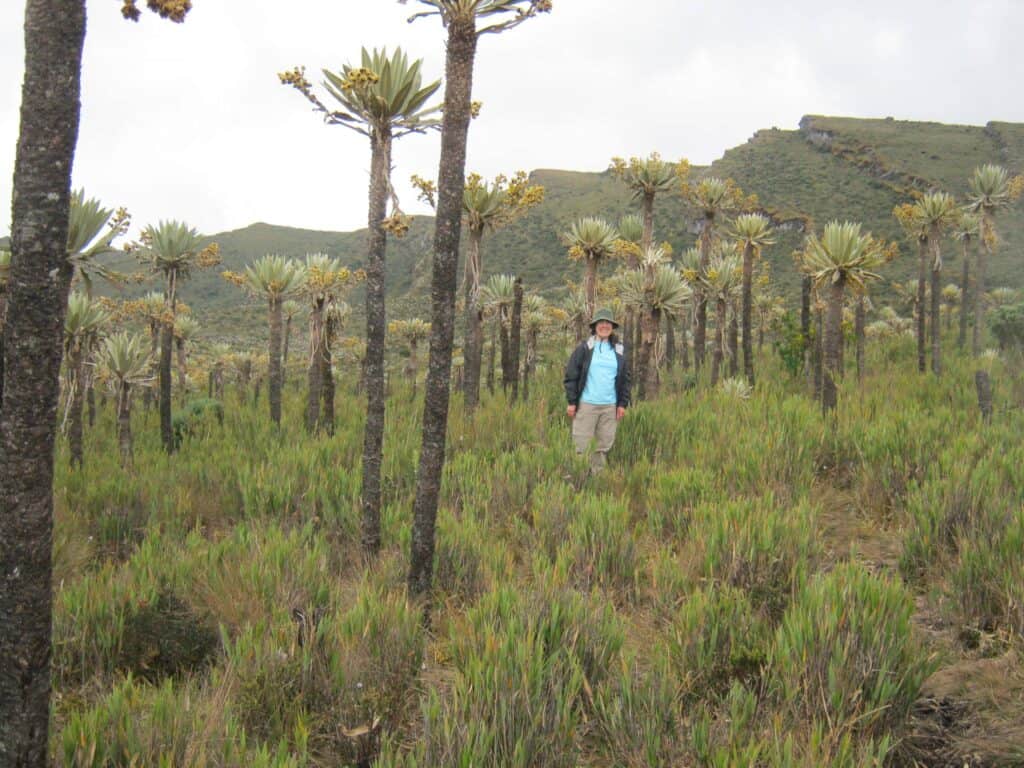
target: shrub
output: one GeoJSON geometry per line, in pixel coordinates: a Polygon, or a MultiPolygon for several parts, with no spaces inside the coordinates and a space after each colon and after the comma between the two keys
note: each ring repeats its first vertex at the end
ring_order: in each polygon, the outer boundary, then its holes
{"type": "Polygon", "coordinates": [[[559,550],[558,559],[560,566],[567,569],[577,587],[585,591],[598,587],[613,590],[624,599],[634,596],[636,589],[637,565],[637,550],[635,537],[631,527],[629,510],[623,502],[604,496],[595,497],[583,496],[576,503],[575,515],[568,528],[568,539],[559,550]]]}
{"type": "Polygon", "coordinates": [[[691,561],[696,564],[704,578],[745,590],[753,606],[772,618],[780,617],[792,595],[800,588],[817,556],[818,547],[813,537],[812,514],[806,502],[792,509],[778,508],[772,495],[760,499],[732,501],[716,505],[704,505],[695,510],[690,543],[691,561]]]}
{"type": "Polygon", "coordinates": [[[419,611],[400,598],[364,588],[355,605],[344,614],[306,617],[295,626],[251,626],[226,646],[230,667],[237,680],[236,708],[246,731],[272,743],[287,741],[295,750],[301,746],[300,740],[308,740],[309,748],[333,764],[367,762],[376,756],[381,734],[402,724],[415,697],[415,682],[422,662],[423,634],[419,611]]]}
{"type": "MultiPolygon", "coordinates": [[[[209,764],[240,767],[249,765],[246,734],[232,716],[222,695],[211,695],[190,682],[177,686],[168,680],[155,687],[141,684],[129,676],[94,705],[84,710],[72,712],[60,735],[54,753],[59,764],[68,768],[130,768],[136,766],[168,766],[209,764]]],[[[276,768],[298,765],[293,760],[286,758],[263,763],[276,768]]]]}
{"type": "Polygon", "coordinates": [[[912,636],[911,617],[914,605],[910,596],[900,584],[873,576],[858,564],[844,564],[810,582],[787,611],[776,633],[770,657],[769,687],[781,707],[795,724],[825,718],[836,733],[851,731],[857,738],[880,736],[904,721],[924,680],[934,668],[912,636]]]}
{"type": "Polygon", "coordinates": [[[214,426],[222,427],[224,419],[224,412],[222,404],[218,400],[207,398],[199,398],[188,402],[183,409],[174,413],[172,417],[172,427],[175,447],[179,448],[185,437],[198,437],[208,433],[214,426]]]}
{"type": "Polygon", "coordinates": [[[724,694],[735,680],[746,682],[758,676],[767,657],[770,629],[762,618],[758,617],[745,593],[727,585],[695,591],[680,609],[669,629],[668,648],[676,673],[682,682],[682,689],[690,695],[724,694]]]}
{"type": "Polygon", "coordinates": [[[422,709],[422,735],[410,752],[403,754],[396,740],[387,741],[377,767],[401,766],[470,765],[481,768],[526,768],[537,765],[570,767],[578,765],[576,734],[581,722],[584,690],[600,682],[622,643],[621,630],[608,609],[591,605],[574,592],[556,591],[521,597],[505,587],[485,597],[460,621],[455,622],[450,631],[451,652],[458,675],[445,694],[433,689],[422,709]]]}
{"type": "Polygon", "coordinates": [[[951,582],[963,618],[987,631],[1006,629],[1024,636],[1024,510],[1018,509],[1009,519],[1007,524],[982,531],[964,544],[958,567],[953,571],[951,582]]]}
{"type": "Polygon", "coordinates": [[[643,670],[634,658],[623,658],[617,673],[594,692],[593,738],[587,738],[601,759],[601,764],[656,767],[681,764],[684,751],[680,734],[683,725],[679,702],[678,685],[665,655],[657,655],[649,669],[643,670]]]}

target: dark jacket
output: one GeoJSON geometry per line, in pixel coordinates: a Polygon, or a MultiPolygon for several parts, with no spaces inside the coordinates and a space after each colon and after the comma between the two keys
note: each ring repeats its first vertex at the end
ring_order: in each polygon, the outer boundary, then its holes
{"type": "MultiPolygon", "coordinates": [[[[597,340],[595,336],[591,336],[575,348],[565,369],[564,386],[568,404],[576,406],[585,387],[594,348],[597,340]]],[[[623,346],[614,335],[608,340],[614,344],[618,366],[615,383],[617,407],[627,408],[630,403],[630,373],[625,359],[623,346]]]]}

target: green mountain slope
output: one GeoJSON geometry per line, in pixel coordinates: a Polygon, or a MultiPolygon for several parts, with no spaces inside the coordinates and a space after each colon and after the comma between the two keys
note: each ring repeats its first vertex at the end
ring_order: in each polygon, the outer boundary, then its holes
{"type": "MultiPolygon", "coordinates": [[[[709,167],[694,172],[734,178],[747,192],[754,192],[778,228],[778,243],[764,253],[783,292],[794,295],[797,277],[790,253],[801,246],[807,224],[820,226],[832,218],[858,220],[877,235],[902,241],[902,258],[885,269],[887,278],[902,281],[915,273],[913,246],[905,242],[891,212],[894,206],[909,199],[912,191],[938,187],[964,198],[972,169],[986,162],[1000,162],[1018,174],[1024,170],[1024,124],[994,122],[982,127],[894,120],[805,116],[797,130],[768,129],[757,132],[747,143],[729,150],[709,167]]],[[[578,215],[600,215],[615,220],[635,207],[623,186],[607,172],[580,172],[542,169],[533,172],[530,179],[546,188],[545,202],[512,226],[485,239],[483,249],[484,273],[511,272],[521,275],[530,289],[557,296],[568,280],[579,281],[582,267],[567,261],[559,236],[578,215]]],[[[212,236],[220,245],[225,269],[236,270],[262,253],[273,252],[300,257],[312,251],[327,251],[353,267],[363,266],[366,230],[344,233],[311,231],[260,223],[212,236]]],[[[388,288],[394,316],[424,315],[428,313],[432,219],[417,216],[406,239],[388,241],[388,288]]],[[[221,279],[218,274],[198,274],[182,288],[182,297],[193,305],[200,319],[222,336],[262,334],[262,314],[245,305],[239,291],[221,279]]],[[[1024,246],[1024,204],[1019,203],[998,221],[1003,243],[990,268],[990,284],[1024,288],[1024,275],[1019,267],[1024,246]]],[[[665,196],[658,200],[655,215],[656,238],[671,243],[677,254],[694,243],[698,230],[696,215],[677,197],[665,196]]],[[[949,241],[944,248],[952,278],[960,251],[949,241]]],[[[362,296],[356,290],[350,299],[358,316],[362,296]]]]}

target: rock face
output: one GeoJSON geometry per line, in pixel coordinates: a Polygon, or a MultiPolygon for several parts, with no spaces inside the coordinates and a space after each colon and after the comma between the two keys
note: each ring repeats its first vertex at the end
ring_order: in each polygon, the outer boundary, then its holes
{"type": "Polygon", "coordinates": [[[809,115],[804,115],[799,122],[799,130],[811,144],[824,149],[830,149],[833,142],[833,136],[832,132],[815,127],[813,117],[809,115]]]}

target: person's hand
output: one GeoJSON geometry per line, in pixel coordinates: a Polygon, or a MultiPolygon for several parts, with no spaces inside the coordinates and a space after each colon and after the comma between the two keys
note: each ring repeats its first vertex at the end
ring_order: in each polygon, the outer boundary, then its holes
{"type": "Polygon", "coordinates": [[[575,418],[576,411],[577,409],[575,405],[567,405],[567,415],[571,420],[575,418]]]}
{"type": "Polygon", "coordinates": [[[622,420],[627,410],[623,407],[617,407],[616,412],[616,420],[622,420]]]}

